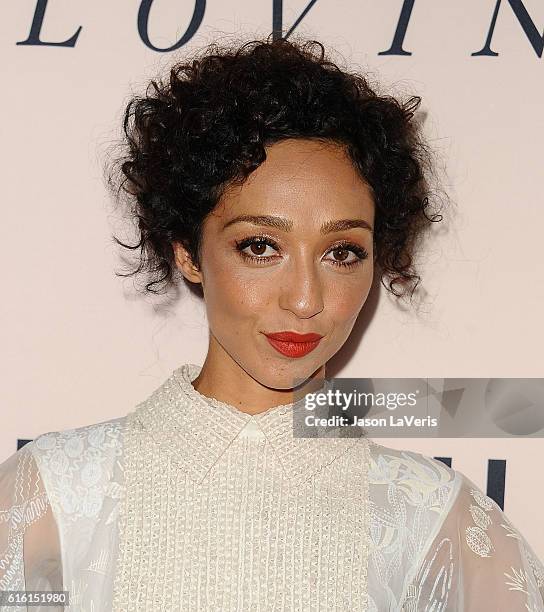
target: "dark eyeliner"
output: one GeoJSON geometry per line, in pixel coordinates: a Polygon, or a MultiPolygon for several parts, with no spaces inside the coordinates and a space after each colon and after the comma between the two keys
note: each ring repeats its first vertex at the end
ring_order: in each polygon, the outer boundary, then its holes
{"type": "Polygon", "coordinates": [[[367,259],[369,255],[366,249],[356,244],[347,241],[343,241],[336,244],[327,251],[327,254],[335,251],[339,249],[343,249],[352,251],[356,255],[357,259],[353,261],[349,262],[344,262],[335,260],[331,260],[333,265],[340,266],[349,267],[360,264],[363,260],[367,259]]]}
{"type": "MultiPolygon", "coordinates": [[[[260,264],[270,262],[271,256],[265,256],[251,255],[242,251],[252,244],[264,244],[273,248],[279,250],[278,244],[270,237],[266,235],[253,235],[239,241],[235,240],[235,247],[242,258],[260,264]]],[[[326,253],[327,254],[339,249],[351,250],[356,255],[357,259],[350,262],[346,262],[335,260],[331,260],[334,266],[349,267],[360,264],[364,260],[368,258],[368,253],[366,249],[358,245],[348,241],[342,241],[332,246],[326,253]]]]}
{"type": "Polygon", "coordinates": [[[243,252],[244,249],[253,244],[264,244],[278,250],[278,245],[273,239],[265,235],[253,235],[255,236],[250,236],[240,241],[235,240],[236,249],[239,253],[240,256],[246,260],[252,261],[259,264],[266,263],[270,260],[270,256],[264,257],[255,255],[251,255],[243,252]]]}

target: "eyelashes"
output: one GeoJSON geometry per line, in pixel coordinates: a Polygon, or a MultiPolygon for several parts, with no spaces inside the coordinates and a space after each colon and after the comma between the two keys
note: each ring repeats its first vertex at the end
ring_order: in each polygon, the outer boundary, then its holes
{"type": "MultiPolygon", "coordinates": [[[[262,235],[254,235],[246,238],[240,241],[235,241],[235,249],[244,260],[259,264],[265,264],[271,261],[275,256],[259,254],[251,254],[244,251],[249,247],[255,245],[259,248],[266,247],[270,247],[277,251],[279,250],[279,246],[271,237],[262,235]]],[[[344,240],[337,243],[325,253],[327,254],[337,252],[351,251],[355,255],[355,259],[347,260],[328,259],[333,265],[345,268],[350,268],[361,264],[369,255],[367,250],[354,243],[344,240]]]]}

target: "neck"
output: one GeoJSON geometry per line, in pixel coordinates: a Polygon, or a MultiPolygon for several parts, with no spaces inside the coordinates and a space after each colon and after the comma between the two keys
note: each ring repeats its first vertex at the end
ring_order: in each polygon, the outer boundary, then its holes
{"type": "Polygon", "coordinates": [[[321,366],[302,383],[294,388],[278,389],[269,387],[259,382],[229,356],[210,333],[210,343],[208,353],[200,373],[192,382],[193,387],[203,395],[231,405],[243,412],[250,414],[258,414],[276,406],[292,403],[305,394],[321,388],[324,382],[325,374],[325,365],[321,366]]]}

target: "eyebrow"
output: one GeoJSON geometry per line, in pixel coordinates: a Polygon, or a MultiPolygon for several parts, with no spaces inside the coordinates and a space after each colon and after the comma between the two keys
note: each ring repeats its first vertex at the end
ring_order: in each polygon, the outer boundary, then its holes
{"type": "MultiPolygon", "coordinates": [[[[222,230],[236,223],[245,222],[274,228],[283,231],[288,232],[292,231],[293,226],[293,222],[280,217],[267,215],[240,215],[228,221],[223,227],[222,230]]],[[[326,222],[320,227],[320,234],[326,234],[354,228],[361,228],[369,230],[372,234],[373,229],[369,223],[363,219],[340,219],[326,222]]]]}

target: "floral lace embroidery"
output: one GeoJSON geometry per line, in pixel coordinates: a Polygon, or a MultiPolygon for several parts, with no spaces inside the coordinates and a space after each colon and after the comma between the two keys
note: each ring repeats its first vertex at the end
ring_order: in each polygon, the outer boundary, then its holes
{"type": "Polygon", "coordinates": [[[522,545],[530,567],[535,575],[536,583],[538,588],[544,588],[544,565],[540,561],[536,559],[531,550],[526,546],[525,541],[522,540],[522,545]]]}
{"type": "Polygon", "coordinates": [[[487,532],[488,527],[492,525],[492,520],[488,513],[494,508],[494,504],[493,500],[478,490],[471,488],[470,493],[478,505],[471,504],[469,509],[476,526],[468,526],[465,531],[467,545],[473,552],[481,557],[489,557],[496,550],[487,532]]]}
{"type": "Polygon", "coordinates": [[[421,564],[414,581],[407,589],[405,598],[402,602],[402,612],[417,612],[422,609],[420,605],[421,590],[419,586],[432,578],[434,583],[432,594],[428,601],[425,610],[431,610],[435,612],[445,612],[448,608],[448,601],[455,572],[455,561],[453,544],[451,538],[444,537],[435,545],[433,555],[429,557],[421,564]]]}
{"type": "MultiPolygon", "coordinates": [[[[119,421],[113,420],[109,422],[79,428],[43,434],[34,440],[35,449],[40,452],[35,453],[40,469],[48,481],[55,484],[49,492],[52,503],[62,510],[64,520],[68,523],[74,523],[83,517],[92,519],[98,517],[106,495],[118,499],[121,495],[121,485],[111,481],[106,471],[106,463],[111,463],[112,454],[117,457],[123,453],[118,440],[120,428],[119,421]]],[[[116,516],[109,516],[107,522],[114,520],[116,516]]]]}
{"type": "MultiPolygon", "coordinates": [[[[387,594],[387,602],[381,601],[381,606],[388,605],[388,609],[400,609],[394,594],[404,590],[405,609],[410,610],[410,601],[414,599],[417,586],[409,583],[410,578],[402,575],[402,567],[414,566],[424,549],[430,532],[443,515],[455,485],[455,472],[440,461],[419,454],[400,451],[398,455],[381,453],[378,446],[371,445],[372,454],[369,469],[369,483],[375,490],[370,496],[370,560],[372,572],[376,576],[381,590],[387,594]],[[373,500],[382,498],[378,492],[380,487],[386,487],[384,504],[373,500]]],[[[370,611],[382,609],[369,597],[370,611]]]]}
{"type": "Polygon", "coordinates": [[[116,533],[120,499],[124,497],[124,483],[117,480],[122,479],[122,465],[123,445],[121,441],[121,433],[126,417],[122,417],[105,422],[73,429],[43,434],[33,441],[33,453],[39,466],[63,541],[70,544],[63,552],[63,579],[66,589],[70,591],[70,607],[79,612],[91,612],[102,609],[108,609],[110,605],[106,598],[111,596],[109,581],[112,574],[115,551],[112,539],[116,533]]]}
{"type": "Polygon", "coordinates": [[[0,524],[6,524],[9,530],[6,551],[0,551],[0,590],[24,590],[24,572],[23,549],[24,535],[28,527],[45,515],[49,507],[49,503],[34,461],[28,448],[23,448],[18,456],[13,494],[13,504],[6,508],[0,508],[0,524]]]}
{"type": "MultiPolygon", "coordinates": [[[[528,596],[525,605],[528,612],[539,612],[536,602],[539,596],[535,589],[544,586],[544,568],[540,562],[535,559],[518,530],[509,522],[506,516],[502,513],[500,526],[507,532],[505,536],[518,540],[520,551],[526,559],[535,581],[532,582],[528,573],[523,567],[516,568],[510,565],[510,572],[502,572],[506,579],[504,583],[510,591],[518,591],[528,596]]],[[[466,541],[470,549],[481,557],[491,557],[496,550],[487,532],[488,527],[493,523],[489,512],[495,508],[496,504],[490,497],[475,489],[471,488],[470,493],[478,505],[471,504],[469,510],[476,526],[466,527],[466,541]]]]}
{"type": "Polygon", "coordinates": [[[529,565],[535,577],[536,583],[538,588],[544,587],[544,566],[534,555],[534,554],[520,534],[504,516],[505,522],[500,524],[507,533],[507,537],[511,537],[518,540],[519,544],[521,547],[529,565]]]}
{"type": "Polygon", "coordinates": [[[528,574],[521,568],[518,570],[511,566],[512,573],[503,572],[505,576],[510,579],[510,582],[506,581],[505,584],[509,586],[510,590],[516,590],[528,594],[527,586],[528,582],[528,574]]]}

